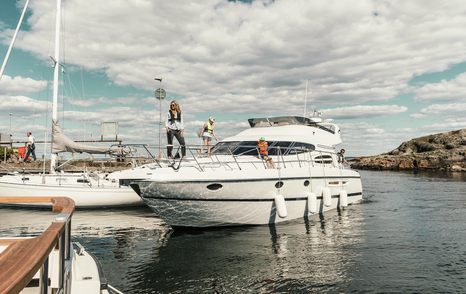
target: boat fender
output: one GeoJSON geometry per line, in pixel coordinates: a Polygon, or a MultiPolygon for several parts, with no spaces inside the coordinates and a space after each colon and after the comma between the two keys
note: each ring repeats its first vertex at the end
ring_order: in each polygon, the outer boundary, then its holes
{"type": "Polygon", "coordinates": [[[277,214],[280,218],[284,218],[287,217],[287,210],[284,196],[280,194],[276,195],[274,200],[277,214]]]}
{"type": "Polygon", "coordinates": [[[309,192],[307,198],[307,204],[308,212],[311,213],[317,213],[318,210],[317,205],[317,196],[315,193],[311,192],[309,192]]]}
{"type": "Polygon", "coordinates": [[[322,191],[323,200],[323,204],[328,207],[331,206],[331,192],[330,188],[323,188],[322,191]]]}
{"type": "Polygon", "coordinates": [[[347,192],[345,190],[341,190],[340,193],[340,207],[347,207],[348,205],[348,199],[347,192]]]}

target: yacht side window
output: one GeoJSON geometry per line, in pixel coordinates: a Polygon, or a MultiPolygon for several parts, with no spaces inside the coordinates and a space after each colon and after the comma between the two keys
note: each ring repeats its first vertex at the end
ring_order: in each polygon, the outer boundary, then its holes
{"type": "MultiPolygon", "coordinates": [[[[212,154],[221,155],[228,155],[233,154],[239,156],[241,155],[258,156],[257,141],[234,141],[232,142],[222,142],[218,143],[214,146],[212,150],[212,154]]],[[[310,150],[315,150],[315,146],[312,144],[298,142],[282,141],[268,141],[269,145],[268,154],[273,156],[280,155],[289,155],[302,153],[307,152],[310,150]]]]}
{"type": "Polygon", "coordinates": [[[293,146],[294,142],[280,141],[276,142],[273,142],[269,144],[269,155],[287,155],[289,152],[291,147],[293,146]]]}
{"type": "Polygon", "coordinates": [[[234,155],[247,155],[258,156],[257,141],[242,141],[233,152],[234,155]]]}
{"type": "Polygon", "coordinates": [[[243,141],[239,142],[235,141],[233,142],[221,142],[215,145],[212,150],[212,154],[221,155],[228,155],[232,154],[238,156],[243,155],[258,156],[257,141],[243,141]]]}
{"type": "Polygon", "coordinates": [[[236,141],[234,142],[220,142],[215,145],[212,149],[211,153],[213,154],[222,155],[228,154],[228,155],[236,149],[239,144],[240,143],[236,141]]]}
{"type": "Polygon", "coordinates": [[[281,154],[284,155],[292,155],[307,152],[310,150],[315,150],[315,146],[311,144],[299,142],[292,142],[282,141],[280,142],[274,142],[270,145],[271,147],[269,151],[269,155],[277,155],[281,154]]]}
{"type": "Polygon", "coordinates": [[[293,147],[290,151],[289,154],[300,154],[306,152],[315,150],[315,146],[312,144],[305,143],[299,142],[295,142],[294,146],[293,147]]]}

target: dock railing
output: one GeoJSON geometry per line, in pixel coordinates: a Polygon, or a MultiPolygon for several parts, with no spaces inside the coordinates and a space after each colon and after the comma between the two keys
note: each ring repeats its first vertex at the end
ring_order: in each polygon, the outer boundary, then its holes
{"type": "Polygon", "coordinates": [[[69,261],[71,257],[71,217],[75,208],[75,204],[72,199],[64,197],[0,197],[0,203],[4,204],[21,203],[51,203],[53,212],[59,213],[48,228],[39,236],[31,238],[22,238],[0,239],[0,245],[8,247],[0,254],[0,293],[18,293],[28,285],[39,270],[39,286],[41,294],[48,293],[49,287],[49,256],[54,248],[58,249],[59,255],[58,274],[59,272],[57,293],[64,293],[67,285],[65,279],[70,269],[65,267],[66,265],[65,261],[69,261]]]}

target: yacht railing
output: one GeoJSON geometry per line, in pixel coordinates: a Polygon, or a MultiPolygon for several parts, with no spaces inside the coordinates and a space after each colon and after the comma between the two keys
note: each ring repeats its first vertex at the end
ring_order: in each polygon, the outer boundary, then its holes
{"type": "MultiPolygon", "coordinates": [[[[177,170],[185,163],[190,163],[195,165],[201,171],[205,171],[205,168],[223,166],[231,168],[235,165],[240,171],[247,165],[252,165],[256,167],[259,158],[264,168],[267,169],[267,162],[260,156],[259,147],[250,145],[234,145],[234,150],[229,146],[223,146],[221,151],[216,150],[211,146],[212,152],[209,157],[206,146],[198,145],[187,145],[183,146],[177,145],[166,145],[162,146],[154,145],[144,145],[145,150],[161,150],[158,156],[152,156],[152,158],[160,167],[166,164],[177,170]],[[173,148],[174,158],[168,158],[166,151],[168,146],[173,148]],[[181,157],[182,147],[186,150],[186,157],[181,157]],[[208,161],[204,160],[207,158],[211,159],[208,161]],[[239,149],[242,153],[237,153],[239,149]],[[253,161],[250,157],[254,157],[253,161]]],[[[272,159],[277,168],[285,168],[294,166],[296,164],[301,168],[308,165],[312,167],[317,165],[325,167],[332,167],[341,169],[345,168],[343,164],[338,162],[338,155],[333,151],[327,151],[304,148],[302,146],[296,147],[287,147],[273,146],[268,148],[268,157],[272,159]]]]}
{"type": "Polygon", "coordinates": [[[65,262],[71,259],[71,217],[74,211],[75,205],[73,199],[62,197],[0,197],[0,203],[52,203],[52,211],[60,213],[55,218],[51,225],[38,237],[24,239],[20,238],[6,239],[0,239],[0,245],[6,245],[7,247],[0,255],[0,293],[18,293],[28,285],[40,269],[39,282],[40,293],[48,293],[49,287],[49,256],[53,249],[57,248],[59,252],[59,276],[57,293],[64,293],[66,286],[65,278],[67,273],[70,269],[65,268],[65,262]]]}

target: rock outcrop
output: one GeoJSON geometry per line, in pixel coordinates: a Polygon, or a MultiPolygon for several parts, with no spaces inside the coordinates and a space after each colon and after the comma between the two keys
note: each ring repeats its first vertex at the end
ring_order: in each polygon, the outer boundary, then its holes
{"type": "Polygon", "coordinates": [[[462,129],[455,131],[431,135],[413,139],[403,143],[397,148],[387,153],[375,156],[361,157],[355,158],[351,163],[351,167],[359,169],[394,170],[433,170],[459,172],[466,172],[466,129],[462,129]]]}

